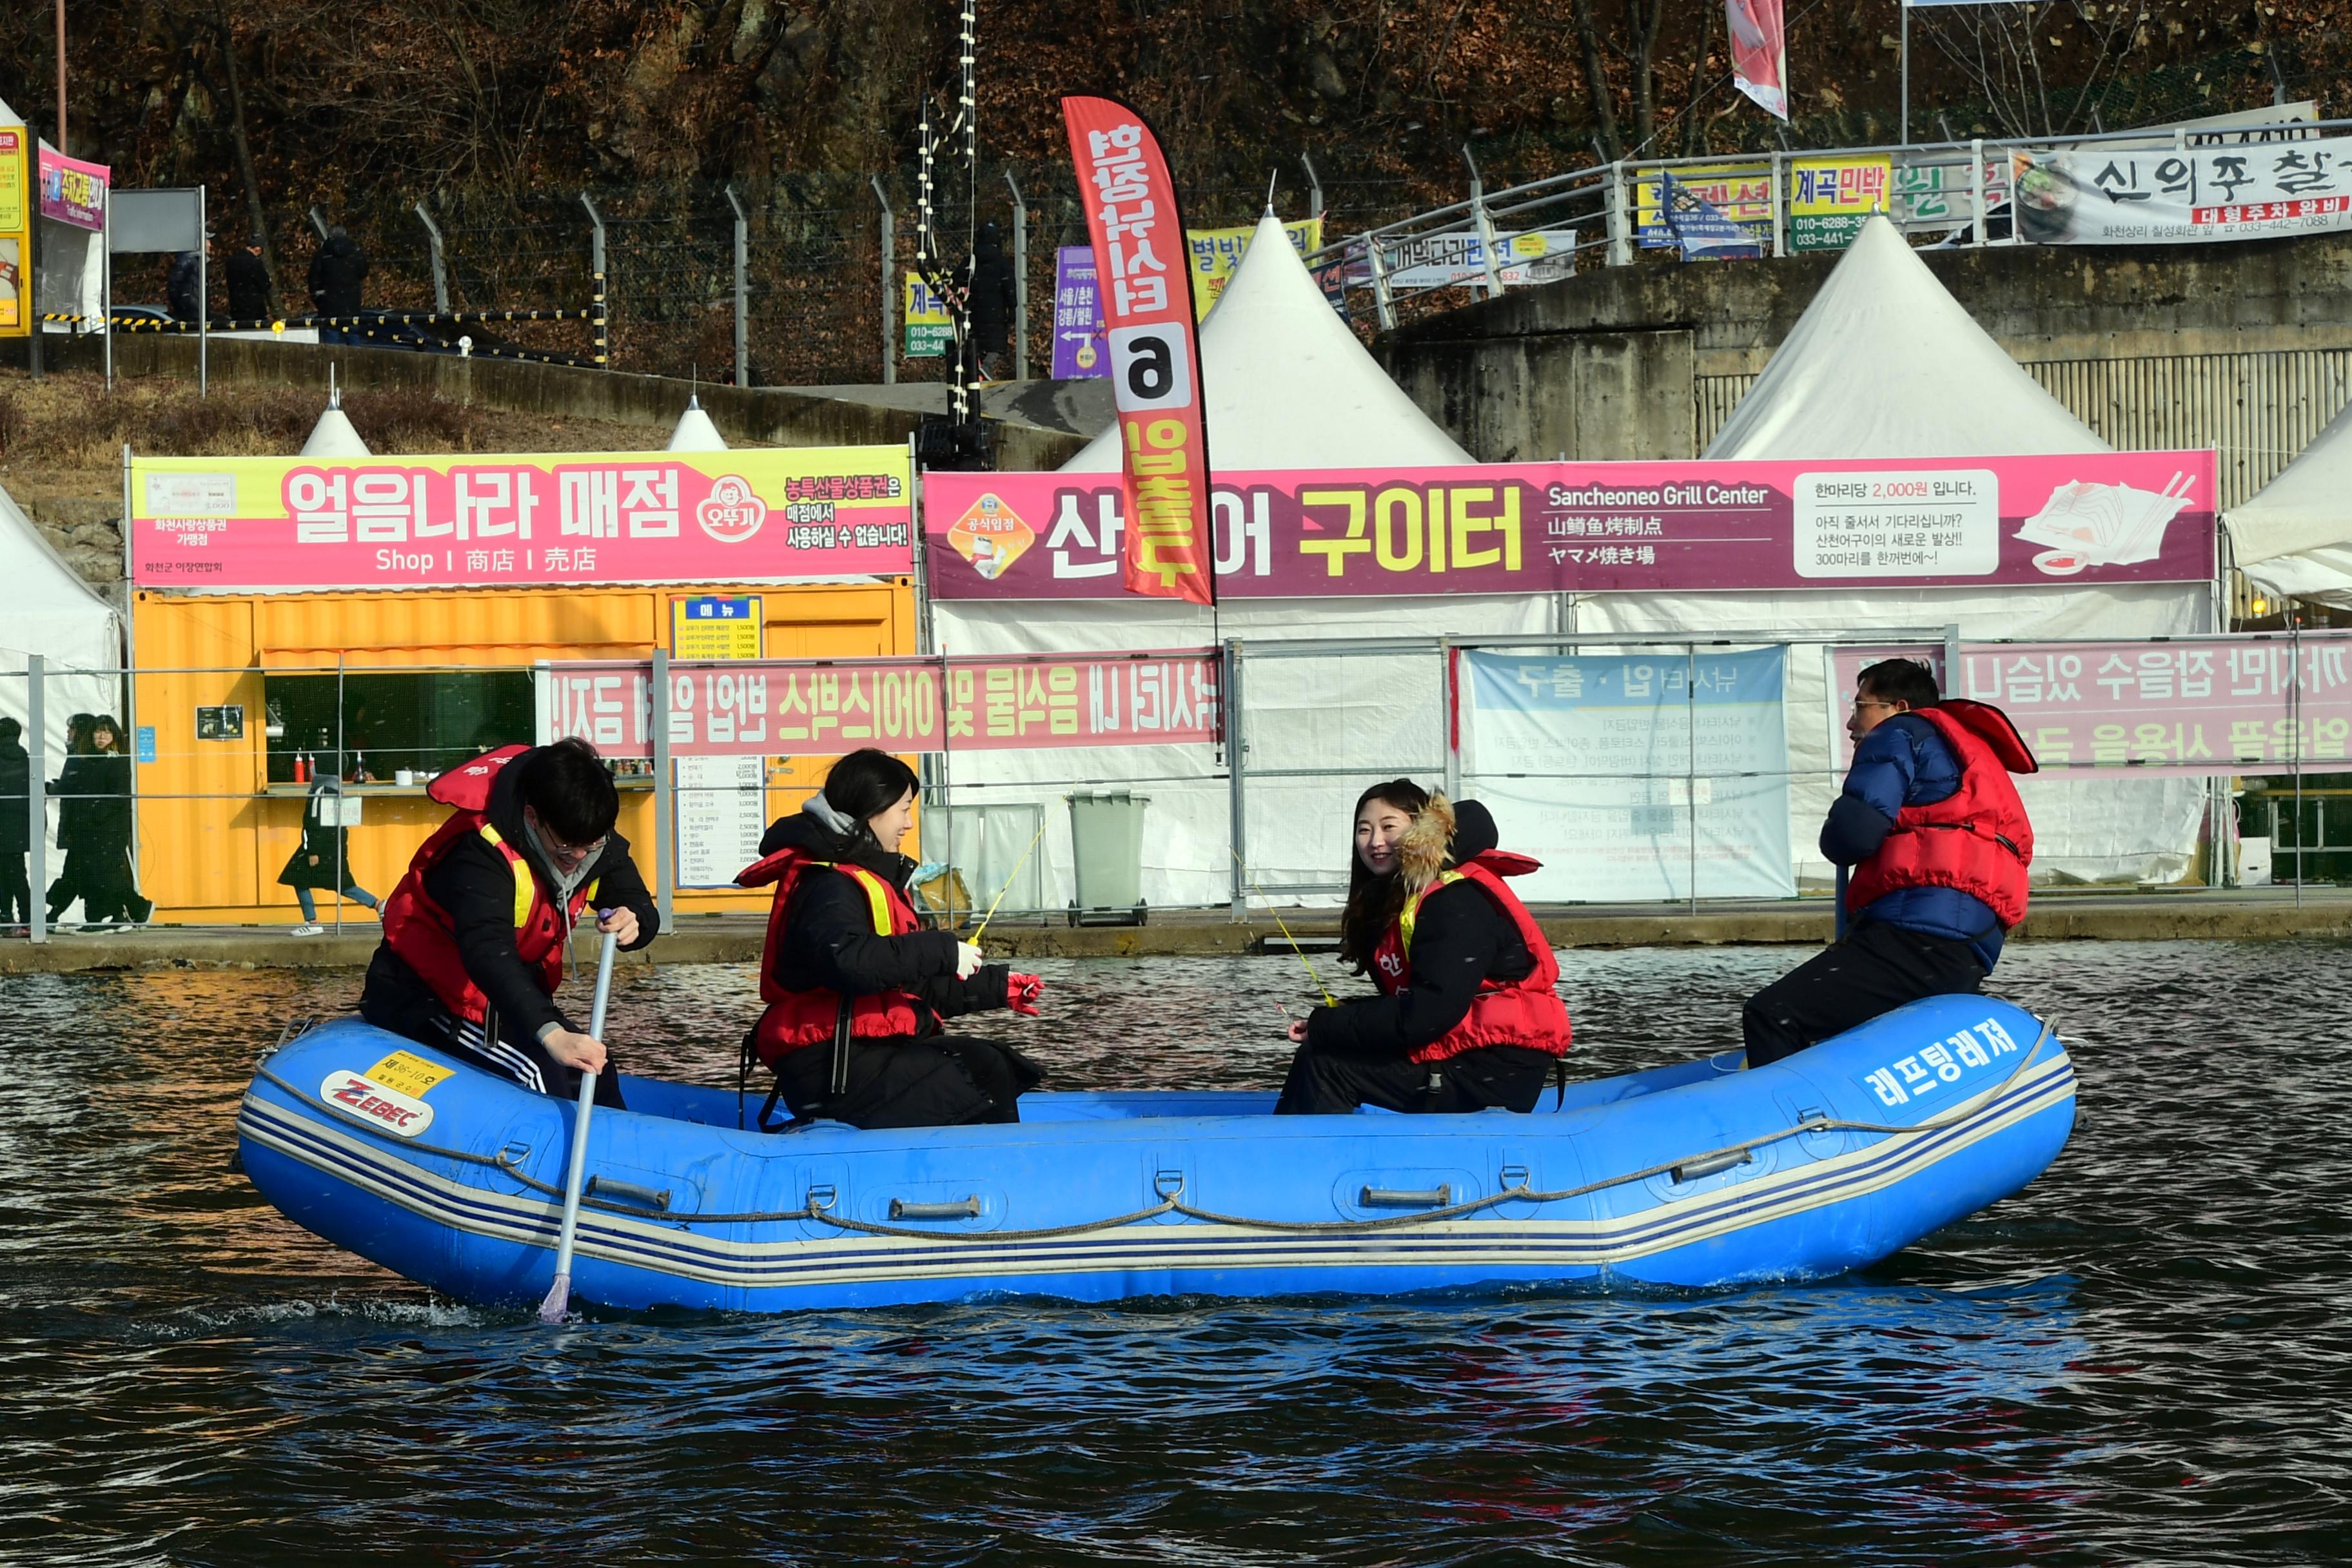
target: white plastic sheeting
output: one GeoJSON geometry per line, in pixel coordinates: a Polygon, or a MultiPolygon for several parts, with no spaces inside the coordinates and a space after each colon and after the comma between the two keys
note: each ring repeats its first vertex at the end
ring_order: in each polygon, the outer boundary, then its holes
{"type": "MultiPolygon", "coordinates": [[[[1433,650],[1403,657],[1350,653],[1244,661],[1244,699],[1253,769],[1346,769],[1335,777],[1262,779],[1250,783],[1245,805],[1250,876],[1286,903],[1297,884],[1339,884],[1345,877],[1354,798],[1369,784],[1409,773],[1433,788],[1443,781],[1442,662],[1433,650]]],[[[1169,746],[952,753],[949,763],[956,814],[993,805],[1044,805],[1046,832],[1037,849],[1046,906],[1063,908],[1075,895],[1067,795],[1075,788],[1129,788],[1150,798],[1143,843],[1143,899],[1153,906],[1221,904],[1231,896],[1229,785],[1211,746],[1169,746]]],[[[1133,598],[1048,604],[941,602],[933,605],[935,647],[956,656],[1200,647],[1213,640],[1210,614],[1184,604],[1133,598]]],[[[1222,635],[1248,642],[1542,633],[1555,630],[1551,595],[1475,595],[1385,600],[1251,600],[1224,606],[1222,635]]],[[[935,856],[945,840],[926,830],[925,847],[935,856]]],[[[971,888],[982,908],[997,889],[971,888]]]]}
{"type": "MultiPolygon", "coordinates": [[[[1475,462],[1391,382],[1327,301],[1269,210],[1200,333],[1207,436],[1212,461],[1219,470],[1449,466],[1475,462]]],[[[1064,466],[1064,471],[1105,472],[1120,467],[1119,427],[1115,422],[1064,466]]]]}
{"type": "MultiPolygon", "coordinates": [[[[45,658],[44,721],[40,762],[45,778],[55,779],[65,757],[68,721],[75,712],[110,712],[126,724],[131,721],[120,711],[123,687],[118,674],[75,673],[121,669],[121,638],[117,613],[59,559],[6,491],[0,489],[0,714],[26,720],[28,698],[28,655],[45,658]]],[[[47,868],[53,878],[61,865],[53,848],[47,868]]],[[[51,831],[55,828],[57,802],[50,802],[51,831]]],[[[23,740],[29,752],[36,746],[29,731],[23,740]]]]}
{"type": "Polygon", "coordinates": [[[2307,448],[2259,493],[2228,512],[2225,519],[2237,564],[2251,583],[2273,596],[2304,598],[2352,609],[2352,407],[2348,407],[2327,426],[2307,448]]]}
{"type": "Polygon", "coordinates": [[[1950,295],[1883,216],[1873,216],[1704,454],[1707,458],[1928,458],[2104,451],[2112,449],[2020,367],[1950,295]]]}
{"type": "MultiPolygon", "coordinates": [[[[2156,637],[2211,631],[2211,590],[2203,584],[2013,590],[1893,589],[1863,593],[1696,594],[1673,598],[1615,595],[1584,596],[1575,607],[1578,631],[1691,635],[1756,631],[1846,635],[1879,629],[1959,626],[1963,640],[2156,637]]],[[[2035,871],[2040,881],[2176,880],[2195,853],[2209,793],[2203,780],[2100,778],[2073,783],[2053,775],[2019,781],[2036,831],[2035,871]]],[[[1834,871],[1816,850],[1819,828],[1843,773],[1839,737],[1852,693],[1830,689],[1827,655],[1820,648],[1793,649],[1788,668],[1791,841],[1800,881],[1827,882],[1834,871]]]]}

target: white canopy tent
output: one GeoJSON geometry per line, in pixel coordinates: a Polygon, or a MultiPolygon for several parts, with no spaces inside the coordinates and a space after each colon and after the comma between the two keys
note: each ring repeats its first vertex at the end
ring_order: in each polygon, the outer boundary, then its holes
{"type": "MultiPolygon", "coordinates": [[[[1883,216],[1872,217],[1704,455],[1709,458],[1932,458],[2103,451],[2112,449],[2035,382],[1963,310],[1883,216]]],[[[2008,588],[1908,588],[1583,595],[1575,607],[1578,630],[1685,635],[1740,631],[1835,633],[1863,628],[1958,626],[1963,638],[2146,637],[2214,630],[2209,584],[2008,588]]],[[[2193,856],[2209,793],[2199,779],[2117,780],[2070,784],[2052,777],[2021,785],[2038,833],[2037,872],[2061,880],[2175,879],[2193,856]]],[[[1837,725],[1846,693],[1829,691],[1820,656],[1792,655],[1786,689],[1790,734],[1791,838],[1801,879],[1826,881],[1832,870],[1812,849],[1839,773],[1837,725]]]]}
{"type": "Polygon", "coordinates": [[[2327,426],[2307,448],[2258,494],[2231,510],[2225,519],[2236,565],[2256,587],[2273,596],[2304,598],[2342,608],[2352,608],[2352,407],[2347,407],[2327,426]]]}
{"type": "MultiPolygon", "coordinates": [[[[1475,462],[1396,386],[1328,305],[1270,210],[1200,333],[1209,450],[1217,471],[1462,465],[1475,462]]],[[[1273,780],[1250,789],[1251,874],[1266,884],[1340,879],[1349,849],[1348,809],[1364,784],[1440,763],[1437,660],[1313,658],[1253,668],[1250,695],[1255,766],[1289,766],[1308,752],[1367,766],[1361,778],[1273,780]]],[[[933,601],[934,646],[956,655],[1201,647],[1213,638],[1276,639],[1527,633],[1554,630],[1553,595],[1501,595],[1383,599],[1231,599],[1220,613],[1161,599],[1031,602],[933,601]]],[[[1144,843],[1144,900],[1154,905],[1220,902],[1231,889],[1228,789],[1207,747],[1150,746],[1100,751],[972,753],[952,759],[958,803],[1043,805],[1046,833],[1039,847],[1045,902],[1056,908],[1073,896],[1069,817],[1061,797],[1074,787],[1127,784],[1151,799],[1144,843]]],[[[958,856],[983,904],[1030,837],[989,830],[987,857],[958,856]]],[[[1114,424],[1064,467],[1066,472],[1107,472],[1119,467],[1118,431],[1114,424]]],[[[959,846],[981,837],[960,826],[959,846]]]]}
{"type": "MultiPolygon", "coordinates": [[[[45,664],[42,734],[37,740],[27,725],[23,742],[35,758],[36,776],[54,780],[66,754],[68,721],[76,712],[121,712],[122,649],[120,620],[114,609],[67,566],[5,489],[0,489],[0,715],[27,721],[29,656],[41,656],[45,664]]],[[[53,842],[58,802],[49,806],[51,843],[47,870],[53,879],[62,865],[53,842]]]]}

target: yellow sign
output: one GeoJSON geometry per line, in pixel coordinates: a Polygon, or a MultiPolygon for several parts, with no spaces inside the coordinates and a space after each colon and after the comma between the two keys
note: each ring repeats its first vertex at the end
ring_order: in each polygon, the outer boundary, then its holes
{"type": "Polygon", "coordinates": [[[441,1081],[454,1076],[454,1069],[439,1066],[402,1049],[386,1056],[366,1070],[365,1076],[377,1083],[412,1096],[422,1097],[441,1081]]]}
{"type": "Polygon", "coordinates": [[[1792,163],[1789,167],[1789,239],[1791,252],[1841,249],[1851,244],[1870,214],[1888,209],[1893,179],[1892,158],[1884,156],[1822,158],[1792,163]]]}
{"type": "MultiPolygon", "coordinates": [[[[1761,237],[1769,228],[1771,217],[1771,170],[1769,163],[1718,163],[1675,166],[1668,170],[1676,186],[1692,193],[1733,222],[1751,228],[1761,237]]],[[[1660,170],[1646,167],[1636,171],[1635,212],[1638,238],[1645,247],[1671,247],[1676,243],[1660,205],[1660,170]]]]}
{"type": "MultiPolygon", "coordinates": [[[[1203,318],[1221,294],[1248,247],[1255,226],[1213,229],[1186,229],[1186,238],[1191,259],[1196,320],[1203,318]]],[[[1321,247],[1321,218],[1315,218],[1284,225],[1284,228],[1295,249],[1303,257],[1321,247]]]]}
{"type": "Polygon", "coordinates": [[[763,600],[759,595],[680,598],[672,602],[672,657],[681,659],[757,659],[763,657],[763,600]]]}
{"type": "Polygon", "coordinates": [[[29,131],[22,125],[0,126],[0,336],[29,335],[32,311],[33,282],[27,219],[31,207],[29,182],[32,169],[29,131]]]}
{"type": "Polygon", "coordinates": [[[903,305],[904,357],[940,357],[947,353],[953,340],[953,319],[947,299],[932,289],[920,275],[910,270],[905,274],[903,305]]]}

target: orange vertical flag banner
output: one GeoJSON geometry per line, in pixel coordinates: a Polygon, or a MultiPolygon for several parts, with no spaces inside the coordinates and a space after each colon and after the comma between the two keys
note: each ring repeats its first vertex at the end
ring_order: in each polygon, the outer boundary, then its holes
{"type": "Polygon", "coordinates": [[[1211,605],[1216,599],[1210,475],[1189,252],[1175,190],[1157,139],[1140,114],[1113,99],[1076,95],[1061,100],[1094,252],[1121,440],[1124,500],[1123,584],[1129,592],[1211,605]]]}

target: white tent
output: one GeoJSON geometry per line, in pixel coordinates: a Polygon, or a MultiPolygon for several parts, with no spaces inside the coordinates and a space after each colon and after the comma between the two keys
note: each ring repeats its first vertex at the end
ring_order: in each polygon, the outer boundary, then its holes
{"type": "MultiPolygon", "coordinates": [[[[2023,371],[1963,310],[1884,217],[1872,217],[1704,455],[1710,458],[1930,458],[2110,450],[2023,371]]],[[[1835,632],[1864,628],[1959,626],[1964,638],[2145,637],[2212,630],[2212,590],[2202,583],[2088,587],[1881,589],[1582,595],[1576,607],[1578,630],[1678,635],[1732,631],[1835,632]]],[[[2199,779],[2121,780],[2070,784],[2051,778],[2024,784],[2038,832],[2037,869],[2065,879],[2174,879],[2193,856],[2208,792],[2199,779]]],[[[1837,776],[1835,705],[1818,657],[1792,656],[1786,687],[1790,725],[1791,830],[1801,877],[1826,880],[1832,869],[1811,849],[1837,776]]]]}
{"type": "Polygon", "coordinates": [[[2336,416],[2314,442],[2263,490],[2228,513],[2226,522],[2237,565],[2253,584],[2274,596],[2305,598],[2352,609],[2352,407],[2336,416]]]}
{"type": "Polygon", "coordinates": [[[341,408],[339,390],[331,390],[330,400],[299,454],[306,458],[365,458],[373,455],[341,408]]]}
{"type": "Polygon", "coordinates": [[[1872,216],[1703,456],[1708,458],[1926,458],[2105,451],[2112,449],[2020,367],[1968,314],[1883,216],[1872,216]]]}
{"type": "MultiPolygon", "coordinates": [[[[5,489],[0,489],[0,713],[25,721],[28,710],[28,655],[41,655],[45,662],[43,732],[38,744],[28,731],[23,742],[45,778],[55,779],[65,756],[68,721],[75,712],[121,712],[122,684],[119,673],[122,661],[120,624],[115,610],[63,563],[5,489]]],[[[47,865],[53,879],[62,864],[53,846],[47,865]]],[[[51,829],[54,834],[57,803],[50,803],[51,829]]]]}
{"type": "MultiPolygon", "coordinates": [[[[1460,465],[1475,462],[1395,385],[1331,308],[1269,212],[1200,333],[1211,461],[1218,471],[1460,465]]],[[[1267,885],[1340,878],[1349,848],[1346,811],[1363,784],[1409,768],[1428,773],[1440,759],[1436,659],[1332,658],[1252,667],[1253,765],[1365,765],[1362,778],[1274,781],[1252,786],[1249,833],[1253,875],[1267,885]]],[[[1153,906],[1221,901],[1230,888],[1227,788],[1206,747],[1148,746],[1100,751],[967,753],[953,757],[959,863],[984,902],[1031,837],[988,824],[988,854],[975,857],[966,804],[1042,805],[1046,834],[1036,853],[1048,904],[1066,903],[1072,886],[1069,816],[1061,798],[1073,787],[1128,782],[1149,798],[1142,896],[1153,906]]],[[[1553,595],[1493,595],[1443,597],[1229,600],[1214,621],[1206,609],[1160,599],[1038,602],[933,601],[934,645],[953,655],[1204,647],[1215,635],[1249,639],[1534,633],[1555,629],[1553,595]]],[[[1119,467],[1116,425],[1065,465],[1065,472],[1105,472],[1119,467]]]]}
{"type": "Polygon", "coordinates": [[[722,451],[729,449],[727,443],[698,400],[698,396],[690,395],[688,405],[681,413],[667,449],[672,451],[697,452],[722,451]]]}
{"type": "MultiPolygon", "coordinates": [[[[1331,307],[1293,248],[1276,216],[1267,211],[1223,294],[1200,330],[1200,348],[1209,452],[1214,468],[1228,470],[1461,465],[1475,462],[1390,379],[1331,307]]],[[[1066,464],[1065,471],[1110,471],[1120,468],[1119,432],[1115,422],[1066,464]]]]}

